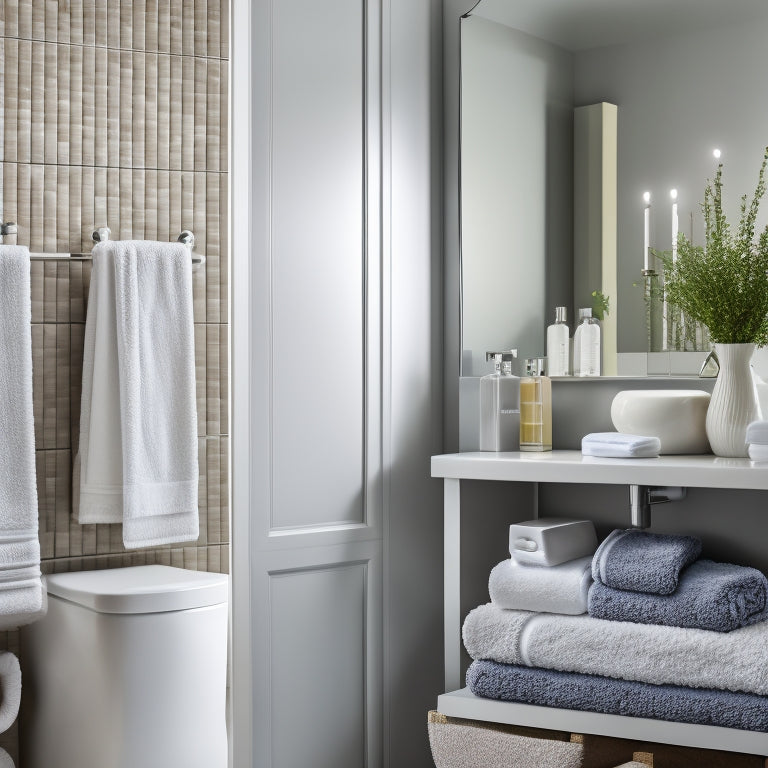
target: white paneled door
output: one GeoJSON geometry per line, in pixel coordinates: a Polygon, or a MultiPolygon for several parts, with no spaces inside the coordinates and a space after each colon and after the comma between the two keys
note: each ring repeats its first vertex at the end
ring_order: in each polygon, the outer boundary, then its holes
{"type": "Polygon", "coordinates": [[[429,455],[442,452],[441,55],[442,0],[232,0],[231,188],[232,298],[232,763],[233,768],[425,768],[431,765],[425,718],[442,688],[442,486],[430,478],[429,455]]]}
{"type": "Polygon", "coordinates": [[[254,0],[251,5],[251,164],[255,192],[250,217],[250,474],[250,592],[253,699],[253,765],[268,768],[359,768],[382,764],[382,381],[381,130],[381,13],[378,0],[254,0]]]}

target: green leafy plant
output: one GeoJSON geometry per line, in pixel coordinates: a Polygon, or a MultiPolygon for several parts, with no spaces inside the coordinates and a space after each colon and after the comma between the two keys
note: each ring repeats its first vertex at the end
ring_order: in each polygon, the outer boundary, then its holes
{"type": "Polygon", "coordinates": [[[708,328],[712,342],[720,343],[752,343],[763,347],[768,341],[768,226],[756,239],[755,224],[760,202],[766,191],[765,174],[768,157],[767,146],[760,171],[755,193],[749,205],[746,194],[741,199],[741,215],[737,231],[733,235],[722,208],[722,164],[718,165],[714,182],[707,182],[702,208],[705,221],[705,246],[693,245],[682,232],[678,235],[677,256],[673,263],[670,251],[659,254],[664,266],[665,289],[668,302],[681,310],[687,318],[700,322],[708,328]]]}
{"type": "Polygon", "coordinates": [[[601,290],[593,290],[591,294],[592,298],[592,316],[601,321],[604,320],[605,315],[609,315],[609,297],[603,294],[601,290]]]}

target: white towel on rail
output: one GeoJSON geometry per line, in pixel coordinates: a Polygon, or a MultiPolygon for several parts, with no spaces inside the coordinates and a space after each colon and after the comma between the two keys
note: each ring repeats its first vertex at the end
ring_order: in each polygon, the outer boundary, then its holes
{"type": "Polygon", "coordinates": [[[47,608],[40,572],[40,551],[38,537],[38,506],[36,480],[32,385],[30,264],[28,248],[21,246],[0,245],[0,570],[0,629],[7,629],[29,623],[41,617],[47,608]]]}
{"type": "Polygon", "coordinates": [[[191,262],[188,249],[183,244],[142,241],[109,241],[93,247],[94,260],[85,336],[80,447],[75,469],[75,487],[79,486],[78,520],[82,523],[101,522],[123,522],[123,543],[130,548],[194,540],[198,537],[197,489],[198,485],[197,437],[191,262]]]}

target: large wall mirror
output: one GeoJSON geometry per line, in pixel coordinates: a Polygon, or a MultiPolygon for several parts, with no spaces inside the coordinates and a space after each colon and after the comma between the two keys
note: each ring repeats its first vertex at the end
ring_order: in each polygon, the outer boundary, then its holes
{"type": "Polygon", "coordinates": [[[703,226],[700,208],[706,181],[717,169],[712,150],[721,149],[727,214],[737,219],[741,194],[752,194],[768,136],[768,82],[765,77],[764,48],[768,33],[768,2],[759,0],[480,0],[472,9],[464,8],[460,26],[460,141],[461,369],[464,376],[487,373],[484,351],[517,346],[521,357],[545,354],[545,327],[553,321],[555,305],[566,305],[573,332],[574,107],[606,101],[617,105],[616,295],[609,298],[617,325],[617,346],[619,353],[645,353],[648,348],[645,304],[642,287],[645,191],[651,192],[650,245],[661,250],[671,249],[672,217],[671,189],[677,190],[679,228],[701,243],[703,226]]]}

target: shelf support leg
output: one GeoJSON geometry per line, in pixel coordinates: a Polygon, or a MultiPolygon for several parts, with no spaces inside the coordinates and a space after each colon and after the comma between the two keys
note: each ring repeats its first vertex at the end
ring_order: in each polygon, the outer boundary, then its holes
{"type": "Polygon", "coordinates": [[[460,588],[461,584],[460,563],[461,518],[460,509],[460,480],[447,477],[444,481],[444,657],[445,691],[452,691],[462,687],[460,671],[461,663],[461,629],[460,588]]]}

